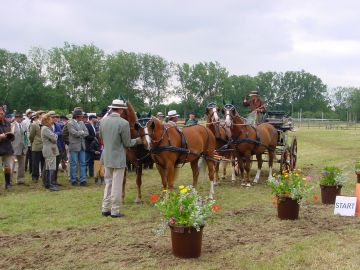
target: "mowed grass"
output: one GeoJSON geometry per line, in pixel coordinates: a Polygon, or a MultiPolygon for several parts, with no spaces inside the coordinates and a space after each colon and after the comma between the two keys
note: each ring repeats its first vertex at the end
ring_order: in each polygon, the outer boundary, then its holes
{"type": "MultiPolygon", "coordinates": [[[[267,164],[264,164],[264,171],[259,185],[249,189],[242,188],[238,182],[234,184],[230,180],[230,174],[216,189],[216,199],[222,208],[214,223],[208,224],[204,231],[202,256],[198,259],[183,260],[172,257],[170,237],[169,233],[161,237],[155,236],[153,230],[157,227],[160,216],[149,200],[151,194],[161,192],[161,181],[156,169],[143,171],[143,204],[139,205],[134,204],[136,189],[134,172],[128,175],[125,204],[122,211],[126,216],[120,219],[105,218],[100,215],[103,187],[94,186],[93,179],[89,179],[90,187],[71,187],[63,174],[60,180],[62,187],[60,192],[52,193],[44,190],[40,183],[34,184],[27,180],[28,186],[16,186],[10,191],[0,190],[0,269],[164,269],[358,269],[360,258],[357,254],[360,239],[359,228],[359,219],[333,216],[333,206],[326,206],[312,199],[313,194],[320,196],[319,188],[316,184],[314,191],[301,205],[300,219],[296,221],[281,221],[277,219],[270,189],[266,186],[267,164]]],[[[356,178],[352,170],[352,162],[360,157],[360,147],[358,143],[360,130],[301,129],[289,136],[296,135],[298,140],[298,168],[317,179],[323,167],[327,165],[335,165],[343,168],[349,180],[343,189],[343,194],[354,195],[356,178]]],[[[180,171],[177,184],[191,184],[191,169],[186,165],[180,171]]],[[[206,195],[209,189],[209,181],[200,181],[198,189],[201,194],[206,195]]],[[[254,177],[256,163],[251,171],[254,177]]]]}

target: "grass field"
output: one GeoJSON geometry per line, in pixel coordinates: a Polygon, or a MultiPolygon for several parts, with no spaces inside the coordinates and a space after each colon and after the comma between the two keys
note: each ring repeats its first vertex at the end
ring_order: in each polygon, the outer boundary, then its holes
{"type": "MultiPolygon", "coordinates": [[[[311,195],[301,204],[300,219],[296,221],[280,221],[276,216],[276,209],[272,204],[272,195],[265,183],[267,171],[267,163],[260,184],[248,189],[242,188],[239,182],[235,184],[230,181],[230,174],[216,189],[216,199],[222,208],[215,222],[207,225],[204,230],[203,247],[202,255],[199,259],[181,260],[172,256],[169,232],[160,238],[153,233],[160,219],[157,211],[149,201],[150,194],[161,192],[160,177],[155,169],[143,171],[143,204],[137,205],[133,203],[136,191],[134,174],[130,173],[128,180],[126,201],[122,211],[126,216],[120,219],[105,218],[100,215],[103,187],[94,186],[93,180],[89,180],[90,187],[71,187],[64,176],[61,175],[62,191],[54,193],[47,192],[39,184],[34,184],[27,180],[28,186],[15,186],[9,191],[4,191],[2,178],[0,193],[0,269],[359,269],[360,259],[357,252],[360,246],[359,219],[333,216],[333,206],[324,206],[318,201],[314,201],[311,195]]],[[[307,174],[317,178],[324,165],[335,165],[345,169],[348,180],[341,193],[349,195],[355,195],[355,175],[352,170],[352,161],[360,157],[359,135],[360,130],[323,130],[306,128],[297,131],[299,157],[298,166],[307,174]]],[[[177,184],[191,184],[190,168],[186,166],[181,170],[177,184]]],[[[204,195],[208,193],[210,183],[200,181],[198,189],[204,195]]],[[[320,198],[320,191],[317,185],[314,191],[320,198]]]]}

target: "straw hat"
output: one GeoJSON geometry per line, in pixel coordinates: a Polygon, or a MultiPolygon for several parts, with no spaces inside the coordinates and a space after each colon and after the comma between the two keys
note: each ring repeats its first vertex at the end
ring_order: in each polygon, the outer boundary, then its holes
{"type": "Polygon", "coordinates": [[[113,100],[111,105],[107,106],[110,108],[114,108],[127,109],[127,104],[124,100],[120,99],[117,99],[113,100]]]}
{"type": "Polygon", "coordinates": [[[167,118],[169,118],[169,119],[174,117],[178,117],[181,115],[177,114],[176,110],[170,110],[169,112],[168,110],[167,118]]]}

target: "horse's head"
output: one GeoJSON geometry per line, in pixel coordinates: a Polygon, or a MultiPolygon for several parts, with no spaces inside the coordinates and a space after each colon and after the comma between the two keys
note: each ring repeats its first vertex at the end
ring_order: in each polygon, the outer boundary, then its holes
{"type": "Polygon", "coordinates": [[[137,117],[137,120],[135,124],[135,128],[141,138],[142,138],[144,146],[145,149],[148,150],[150,149],[150,139],[147,130],[147,124],[151,119],[151,111],[148,112],[150,113],[141,113],[143,114],[136,113],[137,117]]]}
{"type": "Polygon", "coordinates": [[[165,133],[165,130],[164,125],[160,120],[153,116],[150,117],[142,119],[140,119],[138,123],[138,127],[142,130],[142,134],[141,135],[145,137],[144,145],[147,150],[150,150],[153,146],[161,141],[165,133]]]}
{"type": "Polygon", "coordinates": [[[225,123],[227,127],[231,127],[233,123],[233,119],[236,114],[237,114],[235,106],[232,104],[225,104],[223,108],[222,107],[222,112],[225,116],[225,123]]]}
{"type": "Polygon", "coordinates": [[[219,108],[216,104],[215,102],[212,102],[208,104],[206,108],[206,113],[208,117],[208,122],[213,122],[211,123],[218,122],[219,122],[220,119],[218,115],[219,108]]]}

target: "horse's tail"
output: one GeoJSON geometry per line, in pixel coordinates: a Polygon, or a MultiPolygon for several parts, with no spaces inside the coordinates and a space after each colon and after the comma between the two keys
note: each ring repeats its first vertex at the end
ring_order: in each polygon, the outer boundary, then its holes
{"type": "Polygon", "coordinates": [[[202,182],[203,183],[205,181],[206,177],[206,161],[204,157],[200,157],[198,161],[199,175],[200,179],[202,182]]]}

